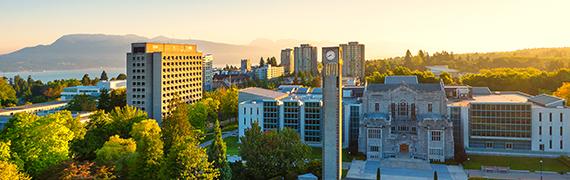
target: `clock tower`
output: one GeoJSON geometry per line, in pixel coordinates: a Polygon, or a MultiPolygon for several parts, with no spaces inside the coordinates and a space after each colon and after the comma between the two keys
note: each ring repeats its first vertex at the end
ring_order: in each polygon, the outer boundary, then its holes
{"type": "Polygon", "coordinates": [[[342,119],[341,121],[342,113],[341,107],[342,101],[342,47],[322,47],[322,59],[323,67],[322,71],[323,83],[323,119],[322,126],[323,130],[322,139],[323,146],[322,150],[323,170],[323,180],[337,180],[341,179],[342,169],[342,119]]]}

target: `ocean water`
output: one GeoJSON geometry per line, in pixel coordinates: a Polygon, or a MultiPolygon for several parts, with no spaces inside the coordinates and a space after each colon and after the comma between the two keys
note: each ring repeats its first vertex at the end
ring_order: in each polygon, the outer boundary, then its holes
{"type": "Polygon", "coordinates": [[[80,80],[82,79],[85,74],[88,74],[91,79],[98,77],[100,78],[102,71],[105,70],[109,79],[116,77],[121,73],[126,73],[126,68],[116,68],[114,69],[98,69],[76,70],[64,70],[56,71],[34,72],[6,72],[0,73],[2,77],[12,78],[17,75],[25,79],[27,79],[29,75],[35,80],[40,80],[44,83],[58,79],[70,79],[74,78],[80,80]]]}

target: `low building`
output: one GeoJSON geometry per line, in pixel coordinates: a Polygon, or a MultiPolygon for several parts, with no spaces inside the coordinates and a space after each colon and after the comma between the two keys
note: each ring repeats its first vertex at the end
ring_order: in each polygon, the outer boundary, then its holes
{"type": "Polygon", "coordinates": [[[96,86],[102,89],[113,90],[126,87],[127,83],[127,81],[125,80],[116,80],[112,81],[102,81],[98,82],[96,86]]]}
{"type": "Polygon", "coordinates": [[[61,93],[61,99],[64,100],[71,100],[74,96],[82,94],[93,96],[99,96],[101,92],[102,88],[97,86],[77,86],[75,87],[69,87],[63,88],[63,90],[61,93]]]}
{"type": "Polygon", "coordinates": [[[45,114],[51,114],[64,109],[70,101],[71,100],[62,100],[60,101],[56,101],[26,105],[13,107],[9,107],[1,109],[0,110],[0,116],[10,116],[15,114],[19,112],[33,113],[38,114],[36,113],[45,114]]]}
{"type": "Polygon", "coordinates": [[[270,80],[284,75],[284,68],[282,67],[274,67],[268,64],[266,66],[259,68],[256,69],[256,75],[258,78],[263,80],[264,79],[270,80]]]}
{"type": "Polygon", "coordinates": [[[426,66],[427,71],[429,71],[433,73],[436,77],[439,77],[440,74],[445,71],[446,72],[450,73],[452,77],[458,77],[459,75],[459,71],[454,69],[449,69],[448,65],[437,65],[433,66],[426,66]]]}

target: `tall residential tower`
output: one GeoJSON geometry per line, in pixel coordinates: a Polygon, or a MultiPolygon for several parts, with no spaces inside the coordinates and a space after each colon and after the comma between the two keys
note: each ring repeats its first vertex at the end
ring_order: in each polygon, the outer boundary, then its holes
{"type": "Polygon", "coordinates": [[[304,71],[308,74],[309,73],[313,73],[314,76],[317,72],[318,74],[317,63],[317,47],[313,46],[310,44],[301,44],[301,46],[299,47],[295,47],[294,50],[294,72],[297,73],[304,71]]]}
{"type": "Polygon", "coordinates": [[[365,76],[365,45],[357,42],[350,42],[347,44],[342,44],[338,45],[343,49],[343,68],[342,75],[345,77],[355,77],[359,78],[361,82],[364,82],[365,76]]]}
{"type": "Polygon", "coordinates": [[[342,170],[342,130],[342,124],[341,120],[342,114],[341,108],[342,102],[342,70],[343,60],[342,62],[343,53],[341,47],[322,47],[322,56],[323,68],[322,72],[323,82],[323,120],[322,124],[323,132],[322,139],[323,146],[322,151],[323,170],[322,172],[324,180],[338,180],[341,178],[342,170]]]}
{"type": "Polygon", "coordinates": [[[251,63],[250,59],[242,59],[241,62],[241,71],[242,73],[246,73],[251,72],[251,63]]]}
{"type": "Polygon", "coordinates": [[[294,72],[295,63],[294,60],[294,53],[293,49],[287,48],[282,50],[281,51],[281,66],[285,67],[284,68],[285,74],[290,74],[294,72]]]}
{"type": "Polygon", "coordinates": [[[168,105],[170,101],[177,94],[186,103],[191,104],[200,101],[202,97],[202,52],[198,52],[195,45],[184,44],[152,43],[145,42],[141,43],[132,43],[131,53],[127,53],[127,104],[135,107],[147,112],[148,117],[156,120],[160,124],[164,115],[169,112],[168,105]]]}
{"type": "Polygon", "coordinates": [[[207,54],[203,56],[203,91],[208,92],[212,91],[213,81],[213,57],[211,54],[207,54]]]}

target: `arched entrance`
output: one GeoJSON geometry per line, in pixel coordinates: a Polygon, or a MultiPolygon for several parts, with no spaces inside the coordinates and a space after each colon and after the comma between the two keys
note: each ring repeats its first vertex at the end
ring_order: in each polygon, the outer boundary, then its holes
{"type": "Polygon", "coordinates": [[[401,144],[400,147],[400,152],[409,152],[409,145],[405,144],[401,144]]]}

